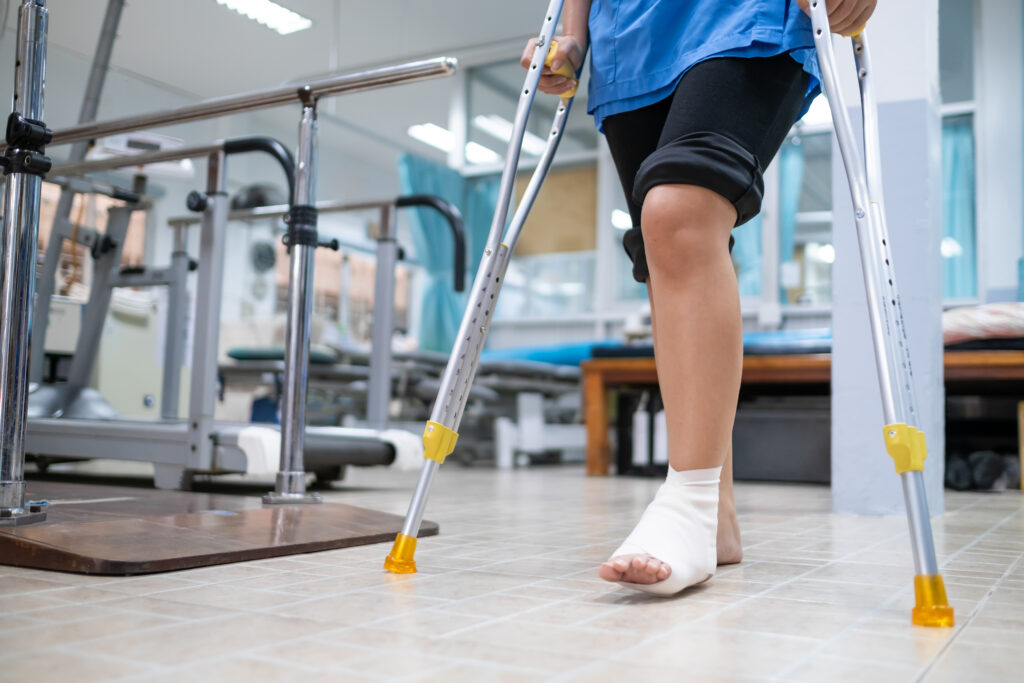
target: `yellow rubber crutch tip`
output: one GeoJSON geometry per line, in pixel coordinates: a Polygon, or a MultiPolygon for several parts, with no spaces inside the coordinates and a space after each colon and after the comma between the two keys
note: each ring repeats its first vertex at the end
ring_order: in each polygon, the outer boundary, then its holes
{"type": "Polygon", "coordinates": [[[417,542],[416,538],[398,532],[391,551],[384,561],[384,568],[393,573],[405,574],[416,573],[417,569],[414,559],[414,555],[417,542]]]}
{"type": "Polygon", "coordinates": [[[932,627],[953,627],[955,622],[953,609],[948,603],[942,576],[938,574],[934,575],[915,575],[914,583],[916,604],[912,611],[912,623],[917,626],[932,627]]]}

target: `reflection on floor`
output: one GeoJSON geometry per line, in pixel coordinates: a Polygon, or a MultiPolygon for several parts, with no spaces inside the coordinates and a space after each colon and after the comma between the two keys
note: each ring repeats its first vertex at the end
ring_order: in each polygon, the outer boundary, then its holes
{"type": "MultiPolygon", "coordinates": [[[[637,680],[917,681],[1020,680],[1020,642],[1024,631],[1024,519],[1021,494],[947,493],[947,514],[935,523],[936,543],[959,625],[950,631],[911,627],[912,565],[903,518],[854,518],[831,514],[827,487],[745,484],[738,491],[746,557],[741,565],[722,568],[711,582],[670,601],[646,597],[600,582],[594,569],[620,541],[657,487],[655,480],[585,478],[577,467],[504,472],[454,467],[442,469],[427,513],[441,525],[441,535],[420,541],[418,575],[394,576],[381,570],[386,544],[132,578],[93,577],[0,567],[0,667],[6,680],[145,681],[216,680],[614,681],[637,680]]],[[[356,470],[328,499],[403,514],[416,476],[384,470],[356,470]]]]}

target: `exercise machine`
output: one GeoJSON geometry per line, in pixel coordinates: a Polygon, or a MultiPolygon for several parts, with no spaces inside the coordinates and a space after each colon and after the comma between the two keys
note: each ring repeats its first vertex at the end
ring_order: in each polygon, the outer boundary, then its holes
{"type": "MultiPolygon", "coordinates": [[[[189,420],[145,425],[109,420],[91,426],[86,435],[75,431],[71,420],[40,418],[30,429],[26,417],[28,397],[28,350],[32,324],[35,262],[41,183],[53,164],[44,154],[47,144],[67,144],[127,132],[297,102],[301,105],[298,151],[287,239],[291,249],[285,370],[285,391],[275,491],[264,499],[267,504],[318,502],[318,497],[305,492],[305,399],[312,300],[313,249],[318,245],[315,204],[317,109],[320,98],[453,74],[457,64],[452,58],[438,58],[331,77],[311,82],[221,98],[169,110],[80,125],[53,133],[42,120],[48,10],[42,0],[24,0],[19,4],[14,106],[1,150],[5,174],[0,299],[0,524],[22,524],[45,520],[45,511],[25,503],[23,472],[27,440],[39,439],[32,450],[90,457],[115,455],[122,449],[140,448],[163,454],[157,468],[160,484],[187,484],[189,473],[230,460],[229,433],[218,443],[212,410],[213,392],[195,399],[212,405],[189,420]]],[[[203,199],[204,227],[200,249],[223,250],[223,232],[215,229],[229,209],[224,188],[226,152],[221,144],[207,149],[207,191],[203,199]]],[[[216,356],[208,353],[204,368],[194,367],[203,377],[216,375],[216,356]]],[[[208,342],[216,329],[214,320],[197,321],[197,344],[202,329],[208,342]]],[[[361,444],[370,449],[380,448],[379,436],[368,429],[361,444]]],[[[215,271],[211,262],[206,267],[207,276],[211,285],[215,271]]],[[[360,440],[360,435],[348,434],[347,442],[360,440]]],[[[145,162],[136,157],[132,164],[145,162]]]]}

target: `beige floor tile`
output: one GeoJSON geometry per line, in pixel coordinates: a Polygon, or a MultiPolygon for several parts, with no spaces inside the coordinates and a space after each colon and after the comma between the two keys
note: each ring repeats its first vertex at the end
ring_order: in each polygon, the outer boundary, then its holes
{"type": "Polygon", "coordinates": [[[513,595],[505,593],[494,594],[455,600],[439,609],[470,615],[478,615],[484,617],[497,617],[512,616],[523,611],[534,609],[548,605],[549,601],[536,597],[529,597],[521,595],[513,595]]]}
{"type": "Polygon", "coordinates": [[[832,638],[868,614],[868,608],[791,601],[766,597],[758,597],[729,606],[700,623],[702,628],[730,629],[825,640],[832,638]]]}
{"type": "Polygon", "coordinates": [[[698,679],[705,674],[728,677],[774,677],[804,659],[816,645],[817,641],[751,632],[709,629],[698,624],[674,632],[628,652],[621,659],[631,662],[687,670],[698,679]]]}
{"type": "Polygon", "coordinates": [[[170,626],[120,635],[75,646],[74,650],[121,658],[143,663],[154,663],[164,666],[171,666],[195,660],[219,657],[239,651],[261,647],[278,642],[285,633],[294,639],[309,636],[326,629],[325,625],[314,621],[255,614],[245,614],[196,623],[181,623],[170,626]]]}
{"type": "Polygon", "coordinates": [[[918,670],[914,668],[854,659],[847,659],[831,656],[814,656],[806,662],[794,669],[783,674],[782,679],[791,683],[821,683],[825,681],[832,683],[910,683],[916,679],[918,670]]]}
{"type": "Polygon", "coordinates": [[[134,612],[178,619],[195,621],[235,615],[239,611],[205,605],[161,599],[159,593],[151,596],[134,596],[124,597],[103,603],[104,607],[121,611],[134,612]]]}
{"type": "Polygon", "coordinates": [[[974,681],[1018,681],[1022,679],[1022,670],[1020,646],[1007,647],[956,642],[940,656],[925,679],[929,683],[962,683],[974,681]]]}
{"type": "Polygon", "coordinates": [[[434,673],[450,667],[457,663],[451,659],[430,654],[428,647],[425,651],[378,651],[344,663],[344,668],[358,672],[385,677],[391,681],[401,677],[409,677],[434,673]]]}
{"type": "Polygon", "coordinates": [[[378,593],[354,593],[350,594],[308,599],[302,602],[295,602],[294,596],[290,596],[291,602],[282,603],[267,612],[273,614],[313,620],[337,627],[367,624],[379,620],[443,604],[445,601],[413,595],[378,593]]]}
{"type": "Polygon", "coordinates": [[[319,640],[315,637],[293,640],[251,650],[252,657],[270,660],[287,665],[296,665],[309,669],[326,670],[344,666],[349,661],[363,658],[370,652],[369,648],[344,644],[332,641],[328,644],[325,640],[319,640]]]}
{"type": "Polygon", "coordinates": [[[639,634],[612,632],[584,627],[565,626],[549,624],[542,628],[526,620],[527,614],[510,620],[489,624],[479,628],[458,633],[457,638],[464,640],[490,642],[499,642],[522,650],[555,653],[569,653],[585,657],[600,657],[609,656],[639,644],[645,638],[639,634]]]}
{"type": "MultiPolygon", "coordinates": [[[[915,628],[910,626],[908,618],[905,632],[899,634],[891,633],[880,633],[876,630],[853,630],[842,633],[823,648],[821,654],[884,664],[917,668],[925,666],[932,657],[936,655],[952,635],[948,629],[915,628]]],[[[868,623],[865,628],[870,629],[872,624],[868,623]]]]}
{"type": "Polygon", "coordinates": [[[631,662],[612,662],[596,663],[565,676],[565,680],[581,683],[624,683],[634,681],[660,681],[675,680],[679,681],[698,680],[702,683],[728,683],[750,681],[769,681],[773,679],[766,677],[738,675],[734,673],[716,674],[712,672],[702,671],[695,677],[693,670],[686,667],[675,668],[664,665],[648,665],[631,662]]]}
{"type": "Polygon", "coordinates": [[[155,595],[161,600],[244,611],[257,611],[275,608],[296,602],[296,597],[285,593],[239,588],[225,584],[212,584],[210,585],[198,585],[161,592],[155,595]]]}
{"type": "Polygon", "coordinates": [[[31,593],[13,593],[6,595],[0,596],[0,613],[5,615],[9,614],[26,613],[35,610],[62,605],[64,602],[51,597],[44,593],[33,592],[31,593]]]}
{"type": "Polygon", "coordinates": [[[147,667],[142,664],[88,656],[87,654],[52,651],[46,654],[45,660],[41,660],[39,653],[30,653],[20,654],[0,659],[0,669],[4,681],[38,681],[42,683],[63,683],[71,680],[77,683],[103,683],[141,674],[147,671],[147,667]]]}
{"type": "MultiPolygon", "coordinates": [[[[141,678],[145,683],[179,683],[183,681],[215,681],[219,683],[253,683],[259,681],[324,683],[341,680],[337,674],[312,670],[297,666],[243,655],[214,661],[208,661],[163,671],[141,678]]],[[[352,680],[348,675],[344,680],[352,680]]]]}
{"type": "Polygon", "coordinates": [[[672,600],[649,601],[645,604],[638,602],[627,605],[619,605],[618,608],[604,615],[581,622],[577,625],[612,632],[625,632],[651,636],[659,635],[697,621],[706,619],[711,615],[721,612],[727,606],[717,603],[688,598],[672,600]]]}
{"type": "Polygon", "coordinates": [[[420,683],[480,683],[484,681],[491,683],[522,683],[526,681],[543,680],[535,670],[514,668],[483,664],[475,664],[459,663],[444,669],[434,671],[409,678],[420,683]]]}

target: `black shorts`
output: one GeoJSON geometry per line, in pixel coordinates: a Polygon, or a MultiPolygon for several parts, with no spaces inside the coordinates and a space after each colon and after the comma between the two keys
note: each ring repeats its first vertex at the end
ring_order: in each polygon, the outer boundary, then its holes
{"type": "Polygon", "coordinates": [[[778,150],[802,109],[809,77],[800,64],[786,54],[765,58],[715,58],[697,64],[683,76],[674,93],[660,102],[635,110],[609,116],[603,120],[604,132],[623,187],[634,227],[624,235],[623,244],[633,263],[633,277],[643,283],[649,275],[641,231],[641,207],[648,190],[661,184],[685,184],[702,186],[718,193],[735,205],[738,226],[754,217],[760,210],[763,193],[763,172],[778,150]]]}

